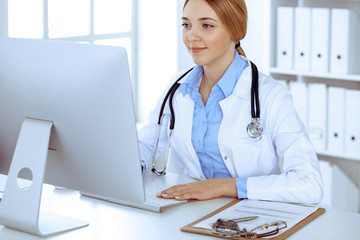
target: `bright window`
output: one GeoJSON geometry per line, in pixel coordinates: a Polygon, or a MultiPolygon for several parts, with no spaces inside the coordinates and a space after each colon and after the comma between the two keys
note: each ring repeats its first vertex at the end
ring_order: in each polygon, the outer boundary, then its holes
{"type": "Polygon", "coordinates": [[[22,38],[43,38],[43,0],[9,0],[8,3],[8,27],[9,37],[22,38]]]}
{"type": "Polygon", "coordinates": [[[79,36],[85,36],[90,34],[90,0],[48,0],[48,20],[49,38],[59,38],[79,36]]]}
{"type": "MultiPolygon", "coordinates": [[[[7,14],[7,31],[9,37],[20,38],[50,39],[82,43],[107,45],[124,47],[127,51],[131,71],[131,75],[133,82],[137,82],[136,68],[136,61],[133,62],[135,50],[136,36],[137,27],[135,23],[137,0],[7,0],[7,9],[0,3],[0,13],[7,14]]],[[[133,92],[137,95],[137,89],[133,92]]]]}
{"type": "Polygon", "coordinates": [[[94,34],[106,34],[120,32],[127,32],[131,31],[131,24],[132,12],[130,11],[131,7],[132,1],[106,0],[94,0],[94,34]]]}
{"type": "Polygon", "coordinates": [[[131,42],[136,42],[135,9],[138,0],[8,0],[8,36],[18,38],[36,38],[53,39],[77,42],[82,43],[91,43],[125,47],[129,57],[130,68],[133,69],[132,75],[133,79],[136,78],[135,70],[136,68],[131,60],[134,54],[134,44],[131,42]]]}

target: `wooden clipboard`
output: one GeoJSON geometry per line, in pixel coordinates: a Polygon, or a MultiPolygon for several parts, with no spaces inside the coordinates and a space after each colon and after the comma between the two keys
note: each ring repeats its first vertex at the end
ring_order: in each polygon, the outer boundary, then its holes
{"type": "MultiPolygon", "coordinates": [[[[215,237],[231,239],[245,239],[247,238],[239,237],[227,237],[218,235],[211,232],[211,230],[202,228],[194,227],[197,223],[201,222],[236,204],[240,201],[242,201],[240,199],[236,199],[220,208],[201,218],[181,228],[180,230],[184,232],[194,233],[212,236],[215,237]]],[[[322,214],[326,212],[324,208],[318,208],[315,212],[311,214],[306,218],[301,221],[294,226],[288,229],[279,235],[276,236],[272,238],[271,237],[263,238],[257,238],[259,239],[263,239],[280,240],[284,239],[288,237],[309,223],[322,214]]]]}

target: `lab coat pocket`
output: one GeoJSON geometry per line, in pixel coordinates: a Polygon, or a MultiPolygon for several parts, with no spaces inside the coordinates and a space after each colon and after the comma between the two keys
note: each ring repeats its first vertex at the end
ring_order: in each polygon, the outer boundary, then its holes
{"type": "Polygon", "coordinates": [[[264,138],[265,137],[261,136],[257,138],[249,138],[251,137],[237,139],[234,148],[233,157],[234,155],[234,163],[237,175],[241,177],[257,176],[263,173],[263,169],[267,167],[263,165],[267,162],[261,160],[262,151],[264,150],[264,138]]]}

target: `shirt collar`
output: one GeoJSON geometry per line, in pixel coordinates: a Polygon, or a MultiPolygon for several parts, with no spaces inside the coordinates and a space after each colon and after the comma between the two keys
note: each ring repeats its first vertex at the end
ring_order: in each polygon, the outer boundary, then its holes
{"type": "Polygon", "coordinates": [[[237,51],[235,51],[235,55],[234,59],[232,63],[228,68],[217,84],[221,89],[226,97],[227,97],[232,94],[234,88],[244,69],[247,65],[247,62],[241,58],[237,51]]]}
{"type": "MultiPolygon", "coordinates": [[[[235,56],[233,61],[226,71],[217,84],[223,92],[226,98],[233,92],[234,87],[241,75],[244,69],[249,63],[239,55],[237,51],[235,51],[235,56]]],[[[198,88],[203,72],[203,66],[196,65],[194,69],[190,72],[187,78],[181,83],[180,87],[183,97],[194,89],[198,88]]]]}
{"type": "Polygon", "coordinates": [[[189,92],[198,87],[203,73],[203,67],[199,65],[196,65],[193,70],[189,73],[188,77],[181,83],[180,88],[181,91],[184,97],[188,92],[189,92]]]}

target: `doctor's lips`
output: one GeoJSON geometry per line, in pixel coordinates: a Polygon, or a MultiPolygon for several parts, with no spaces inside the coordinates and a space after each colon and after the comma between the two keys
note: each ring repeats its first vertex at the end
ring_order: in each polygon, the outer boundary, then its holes
{"type": "Polygon", "coordinates": [[[189,48],[191,53],[197,53],[202,51],[206,49],[206,47],[191,47],[189,48]]]}

